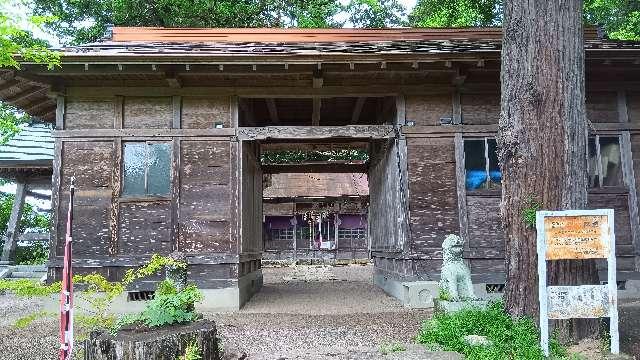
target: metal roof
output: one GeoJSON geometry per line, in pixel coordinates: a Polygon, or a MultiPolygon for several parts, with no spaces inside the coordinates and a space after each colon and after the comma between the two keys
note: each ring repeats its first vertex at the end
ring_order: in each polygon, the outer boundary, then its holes
{"type": "MultiPolygon", "coordinates": [[[[153,56],[161,56],[166,57],[179,56],[186,60],[196,57],[224,55],[246,56],[275,55],[290,55],[389,54],[458,54],[472,52],[497,52],[501,51],[502,35],[502,28],[454,28],[432,29],[401,28],[397,29],[289,29],[255,28],[242,29],[224,28],[210,29],[178,28],[114,27],[111,38],[95,43],[63,48],[64,57],[112,57],[143,58],[153,56]]],[[[598,37],[596,28],[586,28],[585,33],[585,50],[640,49],[640,42],[611,40],[598,37]]]]}
{"type": "Polygon", "coordinates": [[[52,129],[46,124],[38,123],[34,123],[29,125],[20,125],[21,131],[12,138],[6,143],[0,146],[0,168],[51,168],[54,156],[54,141],[51,135],[52,129]]]}

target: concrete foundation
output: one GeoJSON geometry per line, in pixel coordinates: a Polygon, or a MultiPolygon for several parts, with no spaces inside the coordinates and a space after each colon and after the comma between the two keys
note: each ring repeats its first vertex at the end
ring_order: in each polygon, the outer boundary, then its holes
{"type": "MultiPolygon", "coordinates": [[[[200,289],[203,295],[203,301],[195,306],[198,312],[227,312],[238,311],[256,293],[260,290],[263,284],[263,279],[262,270],[259,269],[240,278],[237,282],[238,286],[218,289],[200,289]]],[[[115,298],[109,308],[110,312],[118,314],[140,313],[145,307],[147,301],[129,301],[126,293],[124,293],[115,298]]],[[[59,295],[55,294],[43,302],[44,310],[57,313],[60,310],[59,295]]],[[[75,310],[81,312],[89,307],[86,301],[82,300],[82,292],[76,290],[74,300],[75,310]]]]}

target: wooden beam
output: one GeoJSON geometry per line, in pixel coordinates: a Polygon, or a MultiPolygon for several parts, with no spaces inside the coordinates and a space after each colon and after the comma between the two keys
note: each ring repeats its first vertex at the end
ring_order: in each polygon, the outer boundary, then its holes
{"type": "Polygon", "coordinates": [[[313,100],[312,121],[312,126],[319,126],[320,124],[321,108],[321,103],[322,99],[318,97],[314,97],[313,100]]]}
{"type": "Polygon", "coordinates": [[[56,98],[55,127],[58,131],[64,129],[65,107],[65,97],[60,95],[59,94],[56,98]]]}
{"type": "Polygon", "coordinates": [[[119,235],[120,205],[118,201],[123,188],[122,179],[122,169],[123,163],[122,154],[123,150],[121,137],[113,139],[112,157],[113,161],[111,165],[111,182],[112,186],[111,193],[111,202],[109,210],[110,223],[109,224],[109,231],[110,235],[108,245],[108,252],[111,256],[118,254],[119,240],[119,235]]]}
{"type": "Polygon", "coordinates": [[[395,124],[401,126],[405,124],[406,122],[406,100],[404,96],[401,95],[396,97],[395,101],[396,109],[396,115],[395,124]]]}
{"type": "Polygon", "coordinates": [[[6,92],[11,90],[16,87],[24,86],[25,82],[16,78],[0,83],[0,94],[4,94],[6,92]]]}
{"type": "Polygon", "coordinates": [[[51,196],[39,193],[34,191],[28,190],[26,194],[26,195],[34,198],[40,200],[49,201],[51,200],[51,196]]]}
{"type": "Polygon", "coordinates": [[[630,133],[625,131],[620,135],[620,146],[623,180],[629,191],[628,198],[629,217],[631,230],[631,238],[636,258],[636,266],[635,270],[640,272],[640,217],[638,205],[638,196],[637,192],[634,166],[633,165],[633,158],[630,133]]]}
{"type": "Polygon", "coordinates": [[[114,103],[114,129],[123,129],[124,125],[124,97],[122,96],[115,96],[114,103]]]}
{"type": "Polygon", "coordinates": [[[296,126],[273,127],[239,127],[237,134],[238,138],[244,140],[287,139],[326,139],[335,138],[358,139],[375,139],[390,138],[394,136],[394,129],[393,125],[348,125],[339,127],[331,126],[318,126],[312,127],[306,126],[294,127],[296,126]]]}
{"type": "Polygon", "coordinates": [[[40,95],[46,94],[49,89],[48,87],[34,86],[8,98],[4,101],[12,104],[16,104],[35,96],[40,95]]]}
{"type": "Polygon", "coordinates": [[[25,183],[19,182],[17,185],[14,201],[4,238],[4,244],[1,261],[6,262],[10,262],[14,260],[18,236],[20,222],[24,206],[24,202],[26,194],[26,188],[25,183]]]}
{"type": "Polygon", "coordinates": [[[313,72],[312,86],[314,89],[318,89],[323,87],[323,80],[324,72],[321,68],[321,63],[318,63],[318,69],[313,72]]]}
{"type": "Polygon", "coordinates": [[[470,241],[468,233],[468,220],[466,194],[466,176],[465,165],[464,142],[462,135],[462,133],[456,133],[454,139],[455,162],[456,172],[456,186],[457,192],[460,234],[461,238],[465,241],[464,244],[465,251],[470,249],[469,245],[470,241]]]}
{"type": "Polygon", "coordinates": [[[181,127],[182,105],[182,97],[180,96],[173,96],[172,99],[173,118],[172,119],[172,128],[176,129],[180,129],[181,127]]]}
{"type": "Polygon", "coordinates": [[[276,125],[280,125],[280,122],[275,101],[273,98],[267,98],[265,100],[268,110],[271,122],[276,125]]]}
{"type": "Polygon", "coordinates": [[[239,97],[234,95],[230,97],[230,125],[233,129],[238,127],[239,113],[239,109],[240,103],[238,98],[239,97]]]}
{"type": "Polygon", "coordinates": [[[350,163],[328,162],[318,162],[316,163],[284,164],[280,164],[262,165],[263,174],[294,173],[367,173],[367,165],[363,163],[350,163]]]}
{"type": "Polygon", "coordinates": [[[458,125],[462,123],[462,119],[461,98],[461,94],[460,90],[456,88],[453,92],[452,95],[452,102],[453,106],[452,110],[453,114],[453,119],[452,123],[455,125],[458,125]]]}
{"type": "Polygon", "coordinates": [[[183,137],[230,137],[236,135],[236,130],[232,128],[220,128],[216,129],[88,129],[70,130],[54,131],[51,135],[55,138],[112,138],[116,137],[129,138],[135,137],[158,138],[183,137]]]}
{"type": "Polygon", "coordinates": [[[44,108],[53,105],[51,101],[46,100],[44,101],[39,101],[25,108],[24,111],[29,114],[33,114],[37,112],[36,111],[40,110],[40,111],[44,108]]]}
{"type": "Polygon", "coordinates": [[[621,89],[617,91],[617,102],[618,118],[618,122],[623,123],[628,123],[629,121],[628,109],[627,104],[627,97],[625,89],[621,89]]]}
{"type": "Polygon", "coordinates": [[[351,120],[351,124],[356,124],[359,122],[361,113],[364,105],[367,98],[365,97],[358,97],[356,101],[354,107],[351,120]]]}
{"type": "Polygon", "coordinates": [[[49,240],[49,238],[50,234],[46,233],[24,233],[26,234],[21,234],[17,239],[21,242],[45,242],[49,240]]]}

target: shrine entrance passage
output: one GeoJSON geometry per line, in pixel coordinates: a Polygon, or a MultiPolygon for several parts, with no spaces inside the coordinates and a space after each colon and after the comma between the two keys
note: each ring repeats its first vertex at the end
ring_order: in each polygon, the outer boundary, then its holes
{"type": "MultiPolygon", "coordinates": [[[[317,121],[313,119],[308,122],[322,125],[295,126],[279,117],[282,112],[277,101],[266,99],[262,118],[255,113],[239,116],[239,125],[246,125],[253,115],[251,123],[261,125],[274,123],[268,120],[259,120],[267,116],[288,126],[242,126],[238,127],[239,157],[238,171],[241,179],[239,192],[240,256],[261,253],[263,262],[269,257],[265,250],[265,209],[277,204],[286,203],[294,204],[289,219],[292,228],[291,239],[285,239],[287,252],[280,254],[293,260],[318,256],[324,250],[340,250],[340,238],[335,225],[341,221],[340,208],[335,209],[336,204],[344,204],[352,200],[357,203],[355,213],[361,215],[361,222],[365,221],[363,239],[366,245],[361,253],[356,254],[352,246],[348,249],[353,257],[365,256],[369,260],[371,252],[388,252],[403,253],[407,238],[408,226],[406,142],[401,134],[399,120],[405,116],[397,114],[394,98],[385,97],[372,101],[368,99],[353,102],[363,112],[376,113],[364,107],[366,103],[382,110],[375,121],[358,120],[359,124],[341,123],[345,120],[334,120],[331,126],[322,126],[324,120],[317,121]],[[286,191],[277,198],[270,197],[264,198],[265,190],[274,177],[288,176],[295,177],[301,175],[323,174],[327,178],[344,179],[351,175],[351,181],[366,180],[369,196],[358,196],[354,199],[335,192],[330,196],[323,194],[314,198],[313,192],[303,196],[286,196],[286,191]],[[363,158],[340,160],[334,158],[317,160],[312,158],[305,158],[305,154],[338,154],[348,152],[364,154],[363,158]],[[284,153],[298,161],[271,161],[284,153]]],[[[259,107],[260,99],[250,99],[238,108],[242,113],[259,107]]],[[[340,251],[334,251],[333,259],[348,256],[340,251]]],[[[322,105],[323,114],[332,114],[331,109],[322,105]]],[[[349,118],[358,119],[351,109],[349,118]]],[[[241,262],[239,268],[241,278],[244,270],[241,262]]],[[[335,118],[342,118],[339,111],[335,118]]],[[[336,105],[343,100],[335,100],[336,105]]]]}

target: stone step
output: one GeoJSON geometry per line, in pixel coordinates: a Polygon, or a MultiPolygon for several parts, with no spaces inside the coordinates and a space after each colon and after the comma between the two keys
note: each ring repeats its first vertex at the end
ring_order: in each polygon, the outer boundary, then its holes
{"type": "Polygon", "coordinates": [[[34,272],[16,271],[12,271],[10,275],[9,274],[9,278],[24,279],[24,278],[31,279],[39,279],[44,275],[46,275],[46,272],[34,272]]]}

